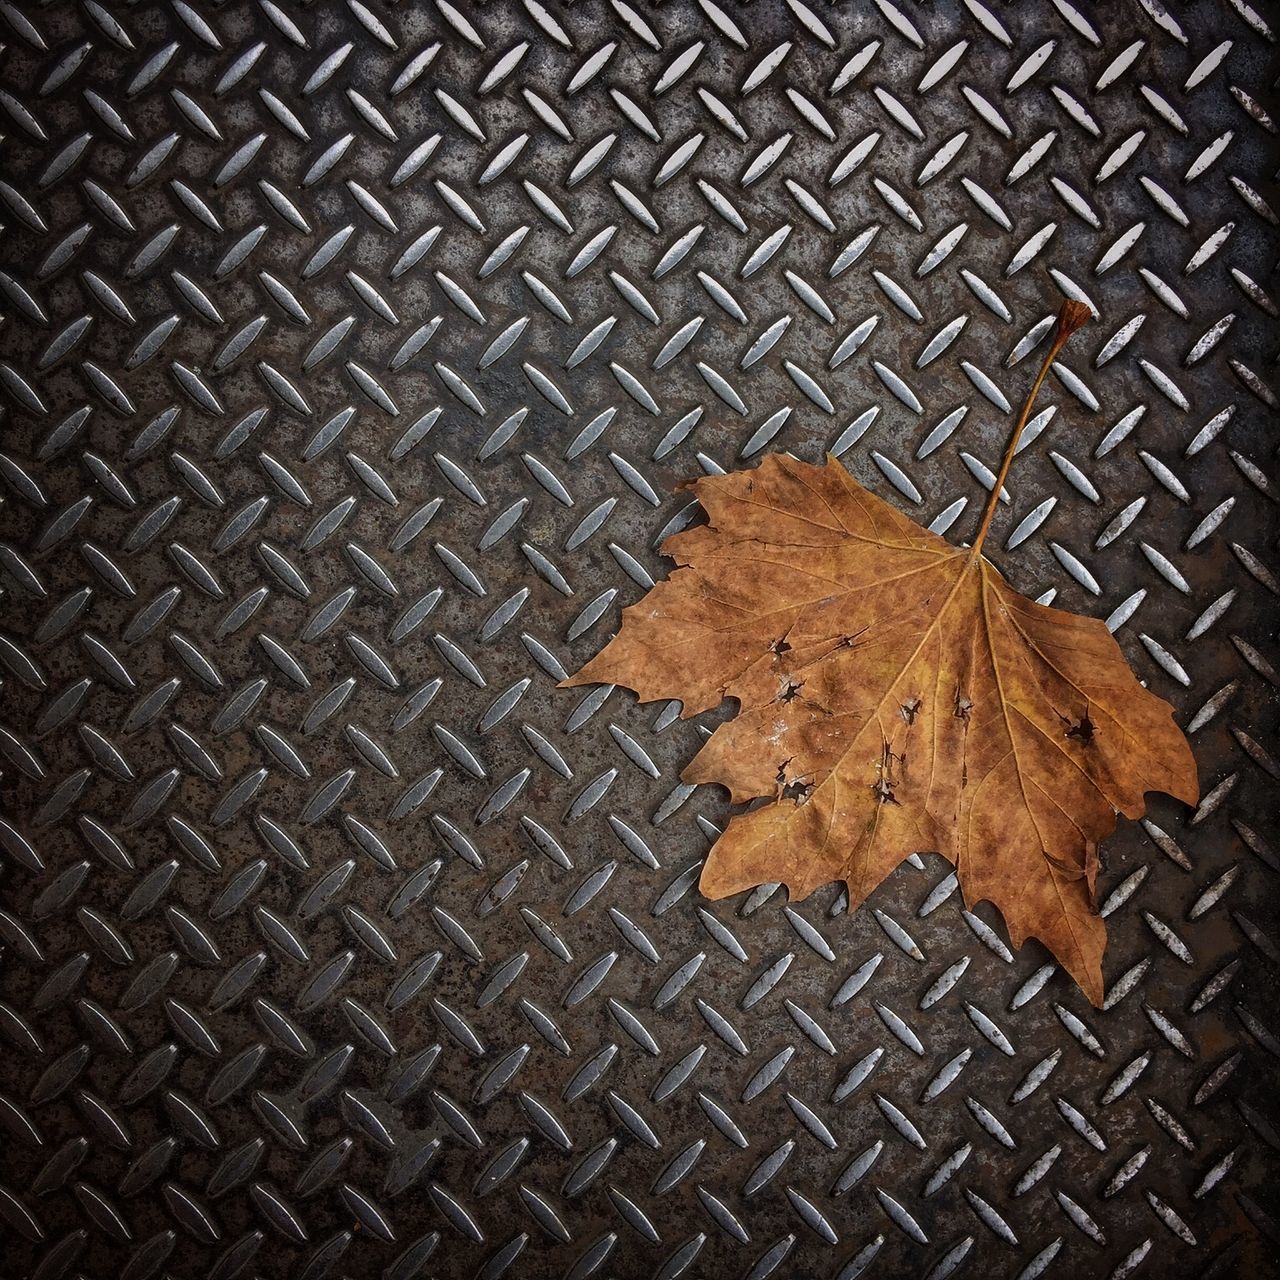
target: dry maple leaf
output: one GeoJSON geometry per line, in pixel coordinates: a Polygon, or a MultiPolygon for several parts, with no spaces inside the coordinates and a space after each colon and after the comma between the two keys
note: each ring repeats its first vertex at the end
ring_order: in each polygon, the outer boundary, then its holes
{"type": "Polygon", "coordinates": [[[1089,310],[1068,302],[1008,448],[972,548],[956,548],[867,491],[831,456],[821,468],[775,453],[754,470],[702,478],[691,484],[710,522],[669,537],[662,549],[681,566],[625,613],[618,636],[565,684],[614,683],[636,690],[642,701],[679,697],[686,718],[734,697],[741,706],[736,718],[718,727],[681,775],[686,782],[721,782],[738,803],[771,796],[771,801],[733,817],[703,866],[700,888],[715,899],[764,883],[783,882],[796,899],[833,880],[846,881],[852,910],[909,854],[937,850],[955,864],[966,904],[989,900],[1002,912],[1015,947],[1030,935],[1042,941],[1095,1004],[1101,1003],[1105,928],[1093,905],[1098,843],[1114,829],[1117,814],[1141,816],[1147,791],[1162,791],[1194,804],[1199,792],[1192,754],[1168,704],[1141,686],[1103,622],[1038,605],[1014,591],[980,551],[1022,428],[1048,366],[1089,310]]]}

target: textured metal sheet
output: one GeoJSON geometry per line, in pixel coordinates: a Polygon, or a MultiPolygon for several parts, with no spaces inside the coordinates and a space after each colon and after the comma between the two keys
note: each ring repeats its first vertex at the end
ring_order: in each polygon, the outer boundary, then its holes
{"type": "Polygon", "coordinates": [[[1275,29],[1249,3],[721,3],[195,3],[119,4],[0,4],[3,477],[3,979],[3,1271],[10,1276],[619,1276],[1260,1275],[1275,1261],[1279,1231],[1264,1185],[1277,1140],[1275,745],[1275,29]],[[1162,798],[1106,847],[1107,1008],[1095,1011],[1034,945],[1012,955],[993,912],[965,913],[938,858],[914,859],[853,916],[836,886],[789,906],[780,892],[709,905],[695,892],[697,865],[727,812],[722,793],[677,782],[705,727],[616,692],[557,691],[664,567],[655,544],[693,513],[677,482],[781,448],[813,460],[832,449],[865,483],[955,540],[968,536],[1046,326],[1063,294],[1087,298],[1100,314],[1059,365],[991,546],[1017,587],[1110,620],[1134,667],[1190,728],[1206,792],[1194,814],[1162,798]]]}

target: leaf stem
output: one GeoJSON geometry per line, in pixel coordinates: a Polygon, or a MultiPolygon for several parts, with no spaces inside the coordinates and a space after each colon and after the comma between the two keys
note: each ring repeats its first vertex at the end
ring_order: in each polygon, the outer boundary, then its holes
{"type": "Polygon", "coordinates": [[[977,561],[999,503],[1001,493],[1022,435],[1042,385],[1052,364],[1073,333],[1091,318],[1092,312],[1086,304],[1069,300],[1064,303],[1059,313],[1052,343],[1041,364],[1006,446],[1000,467],[984,508],[980,524],[968,554],[968,564],[977,561]]]}

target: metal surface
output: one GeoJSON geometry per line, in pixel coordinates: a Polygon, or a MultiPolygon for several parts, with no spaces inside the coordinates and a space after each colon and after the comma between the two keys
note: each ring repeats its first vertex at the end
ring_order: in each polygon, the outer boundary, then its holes
{"type": "Polygon", "coordinates": [[[0,190],[3,321],[3,913],[3,1271],[10,1276],[589,1277],[1265,1275],[1280,1239],[1265,1185],[1277,1139],[1275,600],[1274,26],[1246,2],[1076,4],[580,3],[67,3],[3,5],[0,190]],[[723,793],[677,782],[705,727],[617,692],[557,691],[664,566],[656,542],[695,514],[677,482],[781,448],[813,460],[831,449],[868,485],[957,541],[968,537],[1039,344],[1064,292],[1100,312],[1058,368],[990,546],[1019,589],[1110,620],[1131,662],[1190,728],[1206,796],[1194,814],[1162,798],[1106,847],[1107,1008],[1095,1011],[1034,945],[1012,955],[994,912],[965,913],[938,858],[914,859],[853,916],[834,886],[795,906],[768,891],[709,905],[695,891],[698,864],[727,811],[723,793]]]}

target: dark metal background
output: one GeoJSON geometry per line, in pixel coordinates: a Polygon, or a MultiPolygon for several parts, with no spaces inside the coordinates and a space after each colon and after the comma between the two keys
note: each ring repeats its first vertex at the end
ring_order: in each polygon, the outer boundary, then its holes
{"type": "Polygon", "coordinates": [[[1197,3],[668,3],[139,3],[2,4],[3,596],[3,1192],[4,1276],[656,1277],[1264,1275],[1280,1247],[1265,1180],[1277,1138],[1275,635],[1275,22],[1245,0],[1197,3]],[[664,566],[654,545],[694,513],[675,483],[782,448],[812,460],[833,449],[865,483],[956,540],[968,536],[1051,315],[1065,292],[1100,312],[1060,365],[991,545],[1015,586],[1110,621],[1135,668],[1190,728],[1206,796],[1194,814],[1163,798],[1109,842],[1102,888],[1110,928],[1107,1009],[1095,1011],[1034,945],[1011,955],[995,912],[965,913],[938,858],[914,859],[852,917],[835,887],[793,906],[777,891],[709,905],[695,891],[698,863],[727,813],[722,793],[677,782],[705,728],[616,692],[557,691],[664,566]]]}

